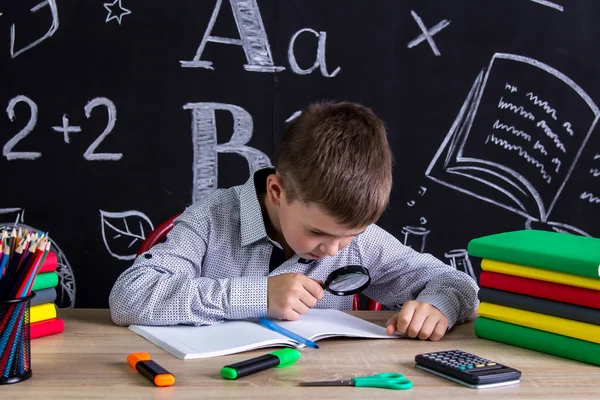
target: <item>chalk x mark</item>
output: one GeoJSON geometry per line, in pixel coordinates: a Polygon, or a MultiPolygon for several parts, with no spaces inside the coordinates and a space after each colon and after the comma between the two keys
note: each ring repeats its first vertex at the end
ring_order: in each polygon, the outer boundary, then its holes
{"type": "Polygon", "coordinates": [[[433,41],[433,36],[446,27],[450,24],[450,20],[443,20],[429,30],[427,29],[422,20],[414,11],[411,11],[411,14],[419,26],[423,33],[412,41],[408,43],[408,48],[412,48],[420,43],[426,39],[432,50],[436,56],[440,56],[441,54],[434,40],[433,41]]]}

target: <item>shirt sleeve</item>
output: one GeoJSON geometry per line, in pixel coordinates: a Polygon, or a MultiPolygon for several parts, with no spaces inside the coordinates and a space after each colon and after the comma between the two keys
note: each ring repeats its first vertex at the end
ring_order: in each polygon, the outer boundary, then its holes
{"type": "Polygon", "coordinates": [[[456,324],[468,321],[475,311],[478,305],[477,293],[479,289],[475,280],[467,274],[450,266],[428,253],[421,253],[401,243],[392,235],[376,225],[372,225],[364,233],[357,237],[359,249],[363,264],[368,268],[372,276],[372,284],[363,292],[366,296],[388,306],[395,306],[400,305],[410,300],[416,300],[428,303],[440,310],[448,319],[450,328],[456,324]]]}
{"type": "Polygon", "coordinates": [[[109,298],[109,306],[113,322],[118,325],[138,324],[143,325],[208,325],[217,323],[227,319],[240,319],[265,316],[267,312],[267,276],[250,276],[213,279],[202,276],[202,267],[211,225],[208,218],[199,218],[193,205],[174,221],[174,225],[165,242],[156,244],[148,251],[138,256],[131,267],[122,273],[113,286],[109,298]]]}

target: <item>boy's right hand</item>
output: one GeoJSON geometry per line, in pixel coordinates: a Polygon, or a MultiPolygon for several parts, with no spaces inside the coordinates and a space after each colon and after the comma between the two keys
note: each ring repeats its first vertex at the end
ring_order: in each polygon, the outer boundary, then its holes
{"type": "Polygon", "coordinates": [[[268,316],[270,317],[287,320],[298,320],[301,314],[307,313],[310,307],[314,307],[324,294],[323,288],[314,280],[304,275],[296,273],[286,273],[268,278],[267,298],[268,316]]]}

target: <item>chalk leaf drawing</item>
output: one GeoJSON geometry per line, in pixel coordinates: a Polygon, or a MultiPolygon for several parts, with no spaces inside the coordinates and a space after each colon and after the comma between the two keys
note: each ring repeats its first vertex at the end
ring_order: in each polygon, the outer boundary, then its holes
{"type": "Polygon", "coordinates": [[[35,40],[15,51],[15,42],[17,34],[17,29],[14,23],[10,26],[10,50],[11,58],[14,58],[36,46],[53,35],[59,29],[59,21],[57,5],[55,0],[45,0],[30,9],[30,13],[34,13],[47,6],[49,7],[51,20],[49,29],[43,36],[35,40]]]}
{"type": "Polygon", "coordinates": [[[106,17],[105,24],[114,19],[121,25],[122,20],[123,16],[131,14],[131,10],[124,8],[121,4],[121,0],[116,0],[112,3],[104,3],[103,6],[108,12],[107,19],[106,17]]]}
{"type": "Polygon", "coordinates": [[[152,231],[154,227],[150,219],[144,214],[138,211],[133,210],[122,212],[110,212],[99,209],[101,215],[102,235],[105,246],[109,253],[115,258],[122,260],[132,260],[136,257],[136,253],[139,246],[138,242],[142,242],[146,237],[146,233],[152,231]]]}
{"type": "Polygon", "coordinates": [[[600,117],[600,111],[595,103],[574,81],[555,69],[537,60],[514,54],[496,53],[487,68],[479,73],[454,122],[426,171],[426,176],[434,181],[525,217],[529,221],[540,222],[551,226],[553,230],[570,231],[580,234],[588,234],[574,227],[548,220],[600,117]]]}

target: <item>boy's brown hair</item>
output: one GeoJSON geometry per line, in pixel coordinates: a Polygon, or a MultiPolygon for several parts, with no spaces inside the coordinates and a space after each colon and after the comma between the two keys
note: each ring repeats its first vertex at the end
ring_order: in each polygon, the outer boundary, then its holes
{"type": "Polygon", "coordinates": [[[392,185],[392,155],[387,139],[385,124],[368,107],[348,102],[320,102],[312,104],[286,127],[275,160],[275,169],[282,178],[285,194],[288,201],[298,200],[305,204],[314,203],[320,206],[341,224],[352,229],[366,226],[377,221],[387,206],[392,185]]]}

